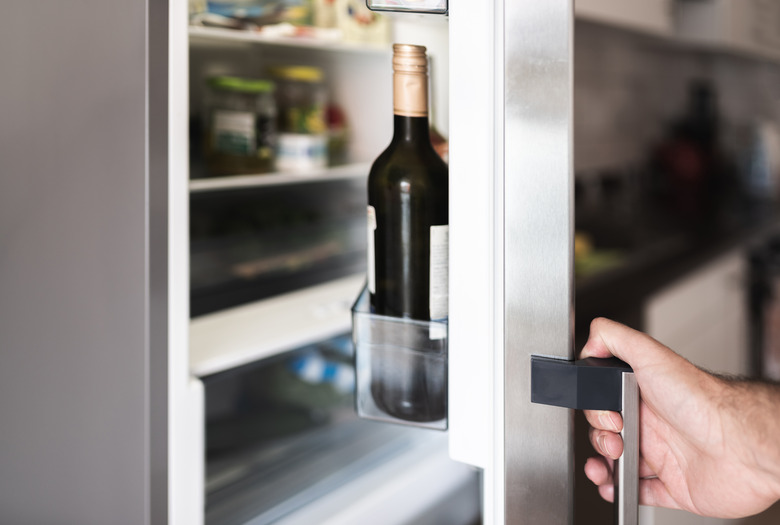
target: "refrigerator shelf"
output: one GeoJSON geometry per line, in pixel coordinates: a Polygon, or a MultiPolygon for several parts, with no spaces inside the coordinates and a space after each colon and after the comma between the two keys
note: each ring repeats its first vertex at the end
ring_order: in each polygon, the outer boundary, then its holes
{"type": "Polygon", "coordinates": [[[354,163],[331,167],[321,170],[304,173],[273,173],[250,175],[241,175],[195,179],[189,181],[189,193],[194,193],[274,186],[354,179],[368,176],[370,168],[370,163],[354,163]]]}
{"type": "Polygon", "coordinates": [[[365,274],[359,274],[268,299],[199,317],[190,322],[190,370],[193,375],[202,377],[224,371],[337,335],[349,332],[351,325],[350,308],[365,282],[365,274]]]}
{"type": "Polygon", "coordinates": [[[238,43],[280,46],[341,52],[346,52],[362,54],[390,54],[390,46],[377,44],[352,42],[346,42],[340,39],[328,38],[319,38],[315,36],[282,36],[271,34],[265,34],[261,31],[239,30],[198,26],[189,26],[190,44],[205,43],[238,43]]]}
{"type": "Polygon", "coordinates": [[[349,482],[294,513],[278,521],[274,525],[309,525],[313,523],[324,525],[360,525],[377,522],[377,516],[381,516],[383,523],[445,523],[454,525],[480,522],[479,474],[471,467],[451,460],[447,453],[447,434],[427,432],[411,428],[397,429],[417,433],[413,444],[392,459],[365,472],[349,482]]]}

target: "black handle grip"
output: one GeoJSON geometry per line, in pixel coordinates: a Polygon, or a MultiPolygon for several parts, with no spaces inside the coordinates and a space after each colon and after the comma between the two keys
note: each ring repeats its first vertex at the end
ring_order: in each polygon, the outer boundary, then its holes
{"type": "Polygon", "coordinates": [[[582,410],[603,410],[622,411],[622,373],[633,371],[628,364],[616,358],[588,358],[572,362],[564,360],[532,356],[531,385],[531,399],[533,403],[543,404],[582,410]]]}
{"type": "Polygon", "coordinates": [[[531,385],[533,403],[585,410],[609,410],[621,412],[624,424],[621,433],[624,443],[624,452],[616,463],[614,472],[615,494],[615,515],[617,525],[638,525],[639,406],[639,392],[636,379],[630,366],[616,358],[601,359],[589,358],[573,362],[564,360],[532,356],[531,385]]]}

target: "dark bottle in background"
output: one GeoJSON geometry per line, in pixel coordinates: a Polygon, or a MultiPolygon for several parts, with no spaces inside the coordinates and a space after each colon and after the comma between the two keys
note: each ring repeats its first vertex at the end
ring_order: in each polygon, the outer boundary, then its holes
{"type": "MultiPolygon", "coordinates": [[[[368,182],[368,286],[372,311],[377,314],[423,321],[446,318],[448,301],[448,168],[431,145],[428,116],[427,63],[424,46],[396,44],[394,48],[394,136],[389,146],[373,163],[368,182]]],[[[380,408],[393,416],[413,421],[434,421],[444,417],[446,409],[446,370],[428,371],[424,356],[386,349],[372,361],[372,395],[380,408]]]]}
{"type": "Polygon", "coordinates": [[[729,156],[721,140],[722,124],[718,104],[717,90],[710,81],[699,79],[691,82],[688,88],[688,98],[685,113],[672,123],[665,139],[654,154],[653,167],[660,176],[661,187],[666,191],[668,202],[677,216],[691,226],[710,227],[727,206],[734,206],[740,190],[733,160],[729,156]]]}

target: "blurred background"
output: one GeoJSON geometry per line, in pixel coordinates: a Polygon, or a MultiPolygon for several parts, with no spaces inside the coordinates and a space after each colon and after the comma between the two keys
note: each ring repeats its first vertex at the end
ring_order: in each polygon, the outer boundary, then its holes
{"type": "MultiPolygon", "coordinates": [[[[577,346],[585,343],[591,318],[605,315],[647,332],[701,367],[720,373],[780,379],[777,327],[777,206],[780,142],[780,70],[776,59],[780,36],[777,6],[770,2],[727,2],[681,1],[664,6],[651,1],[617,16],[617,10],[601,12],[581,1],[575,35],[575,249],[577,346]]],[[[672,511],[642,509],[643,523],[728,523],[724,520],[707,520],[672,511]]],[[[594,499],[590,490],[579,490],[576,499],[583,513],[594,499]]],[[[742,523],[775,523],[780,515],[778,510],[742,523]]],[[[591,453],[581,438],[577,450],[580,461],[591,453]]],[[[587,424],[577,417],[578,436],[585,436],[587,424]]]]}
{"type": "MultiPolygon", "coordinates": [[[[475,525],[481,522],[481,479],[476,469],[449,460],[447,434],[357,419],[350,308],[366,280],[366,173],[392,136],[392,42],[409,42],[429,48],[431,139],[442,158],[449,160],[450,106],[448,22],[446,15],[384,14],[368,10],[363,0],[189,0],[181,11],[181,34],[159,30],[168,20],[153,8],[166,3],[86,0],[76,5],[40,0],[12,5],[0,32],[3,53],[0,113],[8,125],[0,143],[4,191],[0,192],[0,231],[4,247],[0,314],[2,440],[0,522],[43,522],[94,505],[97,524],[165,511],[169,501],[147,501],[149,446],[166,448],[161,465],[175,455],[185,498],[170,496],[194,522],[211,525],[314,524],[475,525]],[[181,164],[167,138],[169,104],[186,119],[188,234],[176,238],[174,215],[159,166],[181,164]],[[187,272],[166,272],[189,253],[189,307],[168,304],[169,284],[187,272]],[[181,46],[181,62],[168,62],[156,35],[164,33],[172,57],[181,46]],[[190,346],[175,348],[179,314],[190,346]],[[158,71],[175,95],[163,105],[158,71]],[[180,441],[166,449],[174,419],[180,441]]],[[[712,372],[780,381],[780,3],[775,0],[575,0],[574,74],[575,338],[579,350],[594,316],[607,316],[646,332],[712,372]]],[[[581,472],[590,449],[585,420],[576,416],[575,525],[611,523],[612,511],[581,472]]],[[[699,518],[681,512],[641,508],[641,525],[766,525],[780,523],[778,506],[758,517],[735,521],[699,518]]],[[[435,10],[447,3],[429,0],[435,10]]]]}

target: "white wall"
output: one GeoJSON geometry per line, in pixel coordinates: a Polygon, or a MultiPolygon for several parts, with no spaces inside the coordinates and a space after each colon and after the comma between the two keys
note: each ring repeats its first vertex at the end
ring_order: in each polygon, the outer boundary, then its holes
{"type": "Polygon", "coordinates": [[[723,122],[732,128],[750,125],[758,119],[770,119],[780,124],[780,63],[700,51],[606,26],[579,21],[576,25],[575,40],[575,169],[581,171],[623,166],[646,160],[649,148],[661,139],[668,123],[679,116],[685,107],[688,82],[696,78],[710,78],[718,91],[723,122]]]}

